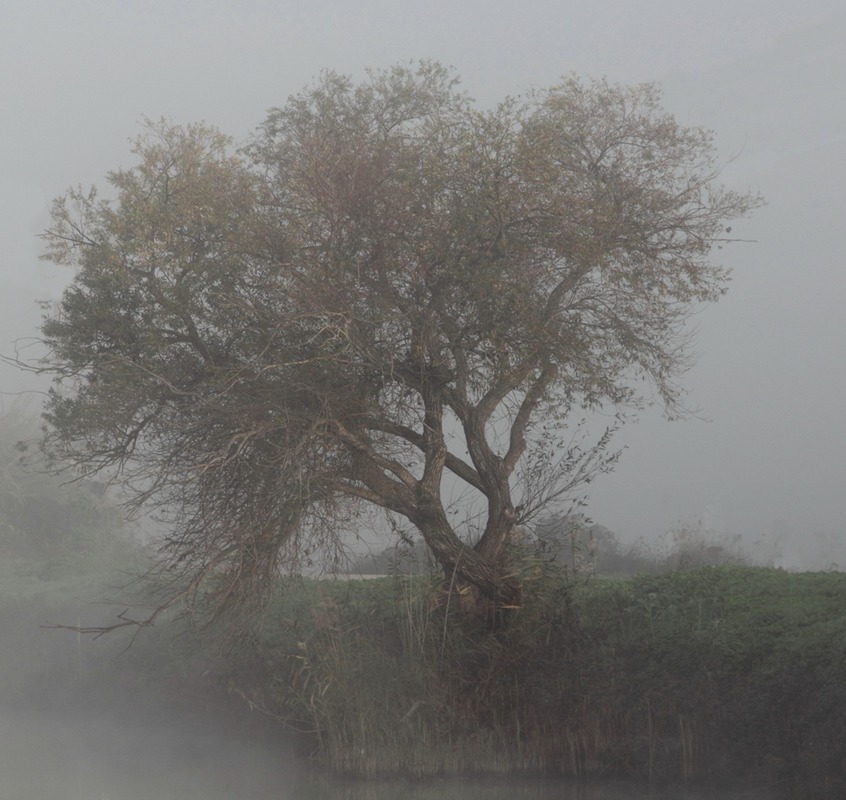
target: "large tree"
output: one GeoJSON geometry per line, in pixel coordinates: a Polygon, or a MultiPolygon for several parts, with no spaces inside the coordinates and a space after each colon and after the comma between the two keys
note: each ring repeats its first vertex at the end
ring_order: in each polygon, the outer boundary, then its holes
{"type": "Polygon", "coordinates": [[[151,123],[135,144],[136,166],[108,174],[108,199],[76,189],[55,203],[46,257],[75,267],[74,280],[42,326],[54,383],[46,410],[50,447],[86,473],[108,470],[135,492],[135,501],[160,508],[170,519],[161,552],[164,563],[220,609],[261,599],[281,568],[354,526],[362,507],[376,507],[415,526],[452,582],[495,604],[514,604],[520,591],[504,555],[520,518],[603,467],[605,444],[553,454],[551,433],[567,431],[571,414],[587,409],[632,407],[651,394],[673,410],[680,399],[674,380],[686,363],[685,320],[698,303],[716,300],[726,289],[727,272],[708,257],[716,242],[727,241],[726,221],[749,211],[759,200],[720,187],[710,133],[682,126],[660,110],[657,89],[576,80],[479,110],[457,87],[455,76],[435,63],[371,73],[361,84],[331,72],[271,113],[246,146],[234,152],[227,137],[207,126],[151,123]],[[444,499],[446,485],[459,484],[481,499],[482,522],[473,538],[453,523],[444,499]],[[518,473],[527,463],[530,483],[519,486],[518,473]]]}

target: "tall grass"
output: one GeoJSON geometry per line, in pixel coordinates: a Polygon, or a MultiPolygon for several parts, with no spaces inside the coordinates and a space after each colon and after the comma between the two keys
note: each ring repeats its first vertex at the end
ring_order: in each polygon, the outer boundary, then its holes
{"type": "Polygon", "coordinates": [[[494,773],[514,772],[573,775],[621,775],[662,780],[722,780],[797,781],[806,797],[843,796],[818,787],[846,787],[843,742],[846,738],[846,576],[839,574],[793,574],[758,568],[720,567],[620,580],[585,578],[573,581],[548,568],[527,577],[524,606],[504,628],[492,632],[468,626],[428,579],[403,577],[344,582],[304,581],[280,597],[254,640],[251,659],[234,678],[252,702],[311,735],[315,758],[335,771],[359,776],[494,773]]]}
{"type": "MultiPolygon", "coordinates": [[[[566,659],[574,637],[564,615],[550,613],[555,604],[548,601],[528,604],[514,623],[498,633],[467,627],[451,597],[442,595],[427,578],[399,577],[362,582],[306,583],[282,597],[272,616],[276,623],[263,629],[259,647],[264,662],[273,664],[271,681],[263,689],[259,702],[271,706],[294,726],[313,731],[320,760],[338,771],[360,775],[389,774],[415,775],[544,769],[544,757],[533,745],[541,734],[547,739],[558,734],[537,712],[542,693],[522,679],[529,673],[554,681],[557,695],[566,687],[555,664],[566,659]]],[[[567,606],[559,597],[558,608],[567,606]]]]}

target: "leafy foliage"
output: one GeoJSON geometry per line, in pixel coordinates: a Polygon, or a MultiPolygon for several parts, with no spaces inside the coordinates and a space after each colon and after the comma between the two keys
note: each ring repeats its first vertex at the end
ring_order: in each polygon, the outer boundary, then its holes
{"type": "Polygon", "coordinates": [[[50,353],[43,368],[57,375],[45,415],[51,430],[47,447],[88,473],[111,468],[136,492],[135,503],[155,505],[171,524],[162,551],[164,564],[182,576],[188,597],[205,586],[212,610],[261,604],[281,564],[296,568],[319,547],[335,546],[369,505],[415,525],[448,577],[497,605],[515,605],[521,590],[506,557],[515,526],[613,464],[607,434],[593,445],[573,444],[572,413],[599,407],[636,408],[644,402],[642,381],[674,412],[680,397],[674,379],[686,365],[684,321],[695,303],[716,300],[725,290],[727,271],[707,258],[714,243],[725,241],[725,222],[752,209],[759,200],[719,187],[710,135],[661,113],[656,89],[568,79],[558,86],[478,111],[443,66],[424,63],[372,73],[360,86],[332,72],[271,113],[246,147],[234,154],[227,138],[209,126],[151,123],[136,143],[137,166],[109,174],[111,200],[77,189],[56,202],[46,257],[75,267],[75,280],[42,328],[50,353]],[[463,485],[484,511],[477,539],[451,522],[442,494],[447,481],[463,485]]]}

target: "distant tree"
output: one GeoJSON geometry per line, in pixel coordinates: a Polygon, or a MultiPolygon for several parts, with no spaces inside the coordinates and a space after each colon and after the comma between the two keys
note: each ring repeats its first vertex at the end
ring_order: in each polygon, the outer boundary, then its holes
{"type": "Polygon", "coordinates": [[[5,567],[15,572],[23,571],[41,578],[78,574],[97,566],[113,565],[122,558],[128,563],[136,551],[126,530],[119,508],[104,495],[103,486],[93,481],[67,482],[48,471],[45,464],[26,462],[18,444],[22,437],[36,438],[39,432],[37,416],[17,407],[0,410],[0,569],[5,567]]]}
{"type": "Polygon", "coordinates": [[[675,379],[686,364],[684,321],[696,304],[717,299],[725,292],[727,271],[708,260],[713,245],[726,240],[726,220],[749,212],[759,199],[720,188],[710,133],[682,126],[660,111],[657,89],[576,80],[479,110],[457,87],[456,77],[435,63],[371,73],[360,85],[331,72],[271,113],[246,147],[233,153],[228,138],[207,125],[150,124],[135,144],[136,166],[109,173],[110,199],[77,189],[55,202],[46,258],[76,268],[75,279],[41,329],[49,354],[41,368],[56,374],[46,411],[47,447],[88,475],[111,469],[142,504],[155,506],[170,519],[161,548],[162,563],[184,577],[187,594],[202,590],[213,611],[261,602],[281,566],[295,566],[318,545],[335,542],[368,504],[411,522],[452,581],[487,606],[518,603],[521,586],[503,558],[517,523],[613,463],[605,436],[597,444],[558,451],[561,437],[571,437],[571,415],[600,407],[635,408],[652,392],[672,411],[679,409],[675,379]],[[448,476],[481,498],[484,519],[473,541],[451,522],[442,489],[448,476]]]}
{"type": "Polygon", "coordinates": [[[613,560],[619,550],[619,545],[616,535],[606,527],[594,522],[581,513],[573,512],[565,514],[554,513],[539,519],[534,528],[534,535],[543,552],[574,573],[579,572],[603,572],[605,558],[609,556],[613,560]]]}

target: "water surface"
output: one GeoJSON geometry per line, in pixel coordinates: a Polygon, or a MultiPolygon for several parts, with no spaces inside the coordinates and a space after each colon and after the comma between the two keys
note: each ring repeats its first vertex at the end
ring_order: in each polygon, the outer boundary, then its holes
{"type": "Polygon", "coordinates": [[[171,715],[166,708],[151,707],[144,711],[107,713],[100,709],[55,712],[20,709],[0,711],[0,798],[8,800],[770,800],[776,794],[722,791],[718,793],[690,789],[652,790],[637,784],[608,782],[477,780],[437,780],[420,783],[359,781],[343,782],[329,778],[294,756],[284,739],[266,736],[266,725],[250,730],[209,714],[171,715]]]}

